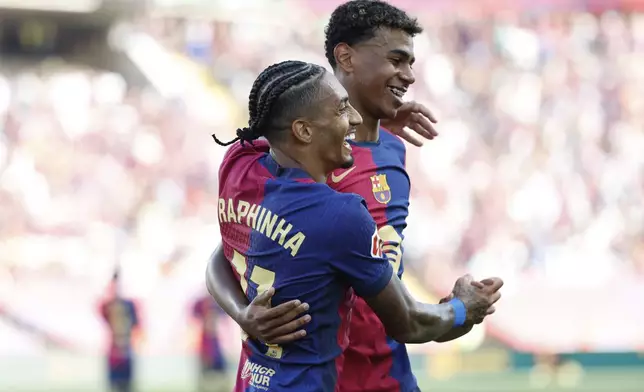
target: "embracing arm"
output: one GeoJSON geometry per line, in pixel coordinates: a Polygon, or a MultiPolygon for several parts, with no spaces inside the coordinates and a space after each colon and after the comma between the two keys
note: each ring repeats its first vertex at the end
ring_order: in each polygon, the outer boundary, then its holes
{"type": "Polygon", "coordinates": [[[259,294],[249,303],[248,299],[242,289],[224,253],[222,244],[212,254],[208,263],[206,274],[206,285],[210,294],[224,311],[249,335],[269,344],[282,344],[294,341],[306,336],[306,331],[299,329],[312,319],[309,315],[300,315],[308,310],[308,304],[295,300],[286,302],[275,307],[271,307],[271,298],[275,293],[275,289],[271,288],[259,294]]]}
{"type": "Polygon", "coordinates": [[[249,302],[232,270],[231,266],[225,256],[222,245],[219,245],[210,257],[207,268],[206,275],[206,286],[210,294],[224,311],[239,324],[240,322],[240,316],[245,309],[249,304],[249,302]]]}

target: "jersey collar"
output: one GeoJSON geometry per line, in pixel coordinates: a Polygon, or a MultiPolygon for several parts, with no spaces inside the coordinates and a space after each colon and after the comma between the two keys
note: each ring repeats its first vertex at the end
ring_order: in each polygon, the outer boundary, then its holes
{"type": "Polygon", "coordinates": [[[297,182],[309,182],[314,183],[315,181],[310,177],[308,173],[303,170],[299,168],[285,168],[280,166],[274,159],[270,153],[267,153],[264,159],[264,165],[269,172],[276,178],[283,178],[295,180],[301,180],[297,182]]]}

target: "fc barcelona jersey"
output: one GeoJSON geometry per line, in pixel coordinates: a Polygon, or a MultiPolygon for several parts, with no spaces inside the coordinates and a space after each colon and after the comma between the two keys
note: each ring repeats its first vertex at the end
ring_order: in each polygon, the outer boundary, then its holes
{"type": "Polygon", "coordinates": [[[111,341],[108,355],[110,367],[118,368],[121,363],[130,361],[133,355],[132,342],[132,334],[134,330],[139,324],[138,316],[134,302],[131,300],[117,297],[104,302],[101,306],[101,313],[109,328],[111,333],[111,341]]]}
{"type": "Polygon", "coordinates": [[[315,183],[303,170],[280,168],[268,152],[268,144],[257,140],[254,146],[235,145],[228,150],[220,169],[218,212],[224,251],[237,275],[242,288],[250,300],[272,286],[277,291],[271,301],[275,305],[296,299],[309,303],[312,320],[306,327],[307,337],[286,346],[267,346],[256,340],[245,339],[236,387],[237,392],[264,391],[332,392],[338,390],[338,371],[341,367],[341,354],[348,342],[349,313],[355,299],[352,290],[365,297],[376,295],[388,284],[393,272],[391,264],[381,255],[381,244],[375,223],[369,214],[363,201],[358,195],[337,193],[325,184],[315,183]]]}
{"type": "MultiPolygon", "coordinates": [[[[410,188],[410,180],[405,168],[406,149],[404,143],[396,136],[381,127],[379,140],[375,142],[351,142],[354,159],[354,166],[348,169],[335,170],[327,179],[329,186],[340,192],[359,194],[365,201],[369,212],[377,224],[379,235],[383,241],[383,252],[390,262],[395,272],[401,277],[404,271],[403,256],[403,231],[406,227],[406,219],[408,215],[410,188]]],[[[412,372],[405,345],[397,342],[387,336],[384,327],[376,315],[360,297],[354,307],[350,326],[349,345],[345,353],[344,363],[340,379],[340,392],[408,392],[417,390],[417,382],[412,372]]]]}

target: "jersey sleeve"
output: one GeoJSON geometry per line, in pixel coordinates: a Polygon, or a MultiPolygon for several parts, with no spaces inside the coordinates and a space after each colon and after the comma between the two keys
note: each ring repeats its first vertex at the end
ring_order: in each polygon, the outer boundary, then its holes
{"type": "Polygon", "coordinates": [[[362,199],[352,194],[342,208],[338,209],[338,214],[336,222],[332,229],[333,256],[330,261],[333,267],[348,281],[358,295],[362,297],[369,297],[374,296],[381,292],[389,282],[393,273],[393,268],[386,258],[382,254],[382,241],[378,235],[377,228],[362,199]]]}

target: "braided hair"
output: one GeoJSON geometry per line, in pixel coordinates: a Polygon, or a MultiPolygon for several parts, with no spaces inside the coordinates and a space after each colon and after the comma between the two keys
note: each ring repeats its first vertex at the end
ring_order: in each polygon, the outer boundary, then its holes
{"type": "Polygon", "coordinates": [[[249,95],[249,125],[236,131],[237,137],[229,142],[222,142],[213,134],[214,139],[219,145],[228,146],[238,141],[251,143],[262,136],[268,139],[279,137],[279,131],[288,127],[288,123],[303,111],[312,105],[317,95],[320,80],[324,75],[326,71],[322,66],[298,61],[285,61],[270,66],[263,70],[254,82],[249,95]]]}

